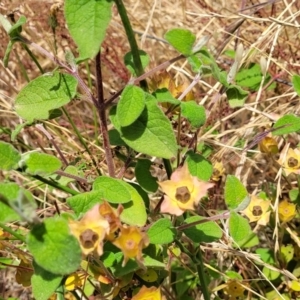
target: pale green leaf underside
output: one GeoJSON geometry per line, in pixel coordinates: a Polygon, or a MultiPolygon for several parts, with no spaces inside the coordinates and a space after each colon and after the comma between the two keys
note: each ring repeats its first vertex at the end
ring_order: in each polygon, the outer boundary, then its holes
{"type": "Polygon", "coordinates": [[[26,172],[35,175],[42,175],[51,174],[60,169],[62,164],[61,165],[61,161],[57,158],[51,155],[44,153],[32,152],[34,153],[30,153],[30,154],[26,160],[26,172]]]}
{"type": "Polygon", "coordinates": [[[48,119],[49,115],[49,111],[60,107],[68,103],[75,95],[77,84],[77,80],[70,75],[56,72],[53,74],[40,76],[32,81],[20,91],[15,100],[15,109],[18,115],[29,122],[39,119],[48,119]]]}
{"type": "Polygon", "coordinates": [[[80,55],[79,61],[94,57],[99,52],[101,44],[105,36],[106,30],[111,18],[111,7],[114,1],[104,0],[99,1],[95,0],[85,1],[87,0],[65,0],[65,16],[69,31],[76,44],[77,44],[80,55]]]}
{"type": "Polygon", "coordinates": [[[192,54],[192,50],[194,43],[196,39],[195,35],[190,32],[189,30],[179,28],[177,29],[172,29],[167,32],[164,37],[176,50],[183,54],[188,56],[188,55],[192,54]]]}
{"type": "Polygon", "coordinates": [[[18,166],[18,163],[21,158],[21,156],[19,153],[11,144],[0,141],[0,170],[4,170],[8,171],[14,169],[18,166]]]}
{"type": "Polygon", "coordinates": [[[226,179],[225,186],[225,201],[227,205],[230,210],[235,209],[237,209],[239,206],[245,199],[248,195],[248,193],[246,189],[243,185],[239,180],[238,178],[232,175],[228,175],[226,179]]]}
{"type": "Polygon", "coordinates": [[[247,236],[251,234],[251,229],[248,220],[247,220],[237,213],[232,211],[230,215],[229,222],[229,231],[231,236],[236,242],[240,242],[241,241],[247,236]]]}

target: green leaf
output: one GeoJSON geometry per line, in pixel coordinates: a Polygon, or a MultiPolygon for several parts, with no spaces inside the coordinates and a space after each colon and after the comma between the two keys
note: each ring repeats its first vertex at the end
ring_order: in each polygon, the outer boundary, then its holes
{"type": "MultiPolygon", "coordinates": [[[[125,54],[124,59],[124,64],[125,64],[127,68],[133,76],[137,76],[136,72],[135,71],[135,66],[134,64],[132,52],[129,52],[125,54]]],[[[145,69],[148,65],[150,61],[149,55],[144,51],[142,50],[138,50],[143,69],[145,69]]]]}
{"type": "Polygon", "coordinates": [[[9,41],[7,45],[3,60],[3,65],[4,63],[5,68],[7,68],[10,55],[11,52],[13,48],[14,42],[10,40],[9,41]]]}
{"type": "Polygon", "coordinates": [[[8,33],[11,39],[15,39],[15,38],[19,37],[20,34],[22,30],[22,25],[26,23],[26,17],[24,16],[20,16],[20,17],[16,23],[12,25],[13,26],[9,29],[8,33]]]}
{"type": "Polygon", "coordinates": [[[187,59],[191,67],[193,72],[198,73],[200,72],[203,65],[201,59],[196,55],[190,55],[187,59]]]}
{"type": "Polygon", "coordinates": [[[48,300],[55,291],[56,289],[60,284],[63,278],[63,276],[50,273],[42,268],[33,261],[34,271],[34,273],[31,279],[31,282],[33,295],[35,299],[44,300],[48,300]]]}
{"type": "Polygon", "coordinates": [[[166,102],[175,105],[180,105],[181,103],[181,101],[177,100],[171,93],[167,88],[163,88],[161,89],[157,89],[153,94],[159,103],[164,103],[166,102]]]}
{"type": "Polygon", "coordinates": [[[53,74],[40,76],[32,81],[20,91],[15,100],[15,109],[18,115],[28,121],[32,122],[37,119],[48,119],[49,115],[49,111],[62,106],[70,101],[75,96],[77,85],[77,80],[69,74],[60,74],[58,71],[53,74]]]}
{"type": "Polygon", "coordinates": [[[11,23],[10,23],[6,17],[3,16],[5,15],[0,14],[0,22],[4,29],[7,33],[7,35],[12,27],[11,23]]]}
{"type": "MultiPolygon", "coordinates": [[[[187,237],[189,237],[193,242],[198,243],[204,242],[206,243],[210,243],[215,241],[221,238],[222,236],[222,231],[218,225],[215,222],[211,221],[207,221],[209,222],[202,223],[192,227],[184,229],[183,231],[187,237]]],[[[186,219],[185,222],[187,224],[204,219],[203,217],[198,216],[194,216],[186,219]]]]}
{"type": "Polygon", "coordinates": [[[140,88],[136,86],[132,85],[127,85],[123,91],[121,95],[120,100],[117,106],[117,115],[119,122],[121,126],[128,126],[132,124],[141,114],[144,109],[145,105],[145,95],[144,91],[140,88]]]}
{"type": "Polygon", "coordinates": [[[275,136],[282,135],[286,134],[293,133],[300,131],[300,117],[290,114],[286,115],[285,115],[278,120],[274,125],[273,128],[275,129],[279,127],[283,127],[276,130],[272,131],[272,135],[275,136]]]}
{"type": "Polygon", "coordinates": [[[278,279],[281,274],[280,272],[272,269],[270,269],[266,266],[264,266],[262,271],[264,275],[265,275],[268,280],[272,281],[278,279]]]}
{"type": "Polygon", "coordinates": [[[129,185],[127,186],[132,201],[127,203],[123,204],[124,210],[121,215],[120,217],[122,222],[123,222],[130,225],[140,226],[144,226],[146,223],[147,219],[147,215],[146,211],[145,204],[142,197],[141,196],[133,186],[129,185]]]}
{"type": "Polygon", "coordinates": [[[248,220],[247,220],[237,213],[233,211],[231,211],[229,221],[229,231],[231,236],[234,240],[234,241],[238,243],[241,241],[247,236],[251,234],[251,228],[249,224],[248,220]]]}
{"type": "Polygon", "coordinates": [[[113,129],[108,131],[109,139],[111,145],[122,146],[127,146],[125,142],[121,139],[120,133],[115,129],[113,129]]]}
{"type": "Polygon", "coordinates": [[[61,168],[61,161],[57,158],[51,155],[44,153],[33,152],[33,153],[26,154],[27,158],[26,156],[25,162],[26,166],[26,172],[30,174],[37,175],[48,175],[53,173],[61,168]]]}
{"type": "Polygon", "coordinates": [[[224,86],[227,87],[229,86],[229,83],[227,81],[227,73],[225,71],[221,71],[221,70],[218,66],[214,60],[213,60],[210,66],[212,72],[212,76],[224,86]]]}
{"type": "Polygon", "coordinates": [[[230,279],[239,280],[243,280],[243,277],[238,273],[234,271],[229,270],[225,272],[226,277],[228,277],[230,279]]]}
{"type": "MultiPolygon", "coordinates": [[[[261,72],[261,68],[259,64],[251,63],[248,68],[243,68],[236,74],[235,81],[238,86],[248,88],[253,91],[257,91],[260,87],[263,76],[261,72]]],[[[270,74],[267,73],[264,84],[265,84],[271,79],[270,74]]]]}
{"type": "Polygon", "coordinates": [[[180,28],[176,29],[172,29],[167,32],[164,37],[176,50],[185,55],[188,56],[193,53],[193,46],[196,39],[195,35],[193,34],[188,30],[184,29],[178,29],[180,28]]]}
{"type": "Polygon", "coordinates": [[[96,178],[93,184],[93,190],[96,191],[101,191],[102,193],[102,198],[106,200],[111,203],[115,203],[117,204],[122,203],[126,203],[130,201],[131,201],[131,186],[127,183],[119,179],[103,176],[101,176],[96,178]]]}
{"type": "Polygon", "coordinates": [[[159,219],[159,220],[152,224],[147,233],[148,236],[151,244],[167,244],[173,242],[176,233],[170,220],[168,219],[159,219]]]}
{"type": "Polygon", "coordinates": [[[81,250],[77,239],[72,235],[70,233],[67,221],[61,218],[46,218],[44,222],[33,227],[28,236],[27,242],[28,248],[35,260],[37,264],[47,271],[56,274],[62,275],[69,274],[77,270],[80,265],[81,259],[81,250]]]}
{"type": "Polygon", "coordinates": [[[208,181],[212,175],[213,171],[213,167],[209,161],[205,159],[202,155],[195,153],[192,151],[188,151],[187,154],[187,162],[189,170],[191,174],[191,175],[195,176],[204,181],[208,181]]]}
{"type": "Polygon", "coordinates": [[[241,241],[237,242],[237,246],[241,248],[250,248],[258,245],[260,241],[259,240],[258,236],[254,233],[252,232],[251,234],[245,237],[241,241]]]}
{"type": "Polygon", "coordinates": [[[298,96],[300,96],[300,76],[298,75],[293,75],[292,80],[293,87],[298,96]]]}
{"type": "Polygon", "coordinates": [[[158,188],[157,177],[153,177],[150,171],[150,169],[152,164],[150,160],[144,159],[139,159],[137,162],[135,169],[135,174],[137,181],[141,187],[147,191],[152,193],[156,192],[158,188]]]}
{"type": "Polygon", "coordinates": [[[187,119],[193,127],[199,128],[200,127],[204,124],[206,120],[206,116],[204,107],[199,105],[194,101],[188,101],[186,102],[182,101],[181,104],[181,110],[183,117],[187,118],[187,119]]]}
{"type": "Polygon", "coordinates": [[[16,169],[21,158],[21,156],[17,150],[10,144],[5,142],[0,141],[0,170],[3,170],[8,171],[14,169],[16,169]]]}
{"type": "Polygon", "coordinates": [[[245,198],[248,197],[248,193],[246,189],[243,185],[239,180],[238,178],[232,175],[228,175],[226,179],[225,186],[225,201],[227,205],[229,210],[233,210],[238,208],[240,204],[244,202],[245,198]]]}
{"type": "MultiPolygon", "coordinates": [[[[78,168],[72,165],[69,165],[64,171],[65,173],[79,177],[80,177],[81,173],[80,175],[78,168]]],[[[69,184],[70,182],[74,182],[75,180],[75,179],[68,177],[64,176],[60,176],[58,180],[58,181],[61,185],[65,185],[65,186],[69,184]]]]}
{"type": "Polygon", "coordinates": [[[20,188],[20,186],[14,183],[4,183],[0,182],[0,222],[6,223],[7,222],[11,222],[20,220],[20,216],[9,206],[9,202],[14,201],[17,199],[19,194],[21,190],[25,193],[31,194],[29,192],[20,188]]]}
{"type": "Polygon", "coordinates": [[[106,30],[111,18],[111,7],[114,1],[104,0],[99,1],[95,0],[85,1],[87,0],[65,0],[65,18],[71,35],[78,47],[80,55],[79,61],[94,57],[99,52],[101,44],[105,36],[106,30]]]}
{"type": "Polygon", "coordinates": [[[83,193],[67,198],[67,204],[72,208],[76,215],[77,216],[78,216],[85,213],[95,205],[103,201],[101,199],[103,194],[101,190],[99,191],[91,191],[84,193],[83,193]]]}
{"type": "Polygon", "coordinates": [[[226,92],[227,97],[229,104],[231,108],[241,107],[244,105],[245,101],[247,98],[249,93],[241,88],[240,86],[236,85],[231,85],[227,87],[226,92]]]}
{"type": "Polygon", "coordinates": [[[146,106],[139,118],[134,123],[129,126],[123,127],[119,124],[118,120],[115,116],[115,109],[112,109],[110,117],[116,129],[120,132],[121,138],[125,141],[127,145],[134,149],[135,151],[154,156],[168,159],[176,156],[177,146],[175,136],[170,122],[161,110],[160,110],[154,97],[148,94],[148,99],[146,99],[146,106]]]}
{"type": "Polygon", "coordinates": [[[259,248],[255,250],[256,254],[258,254],[259,255],[261,260],[266,263],[270,264],[274,264],[275,263],[274,254],[272,250],[268,248],[259,248]]]}
{"type": "Polygon", "coordinates": [[[282,259],[286,264],[290,262],[293,259],[295,250],[294,246],[291,244],[287,244],[289,245],[282,245],[280,248],[280,255],[282,259]]]}
{"type": "Polygon", "coordinates": [[[18,185],[14,183],[2,183],[0,186],[0,209],[1,207],[0,216],[0,221],[11,220],[15,221],[20,220],[32,223],[36,222],[38,220],[36,212],[37,205],[31,193],[28,191],[22,188],[18,185]]]}
{"type": "Polygon", "coordinates": [[[31,124],[30,122],[26,122],[24,123],[18,124],[15,128],[11,133],[11,140],[13,143],[16,139],[16,136],[20,133],[22,129],[31,124]]]}

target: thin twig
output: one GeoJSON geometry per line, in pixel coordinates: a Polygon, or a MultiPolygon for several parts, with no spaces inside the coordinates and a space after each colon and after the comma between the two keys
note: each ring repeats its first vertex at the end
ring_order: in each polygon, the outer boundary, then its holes
{"type": "Polygon", "coordinates": [[[102,135],[105,154],[108,170],[109,176],[114,177],[115,177],[115,170],[112,153],[108,134],[107,121],[106,117],[105,106],[103,90],[103,82],[101,68],[101,56],[100,52],[99,52],[96,57],[96,78],[97,88],[98,100],[98,104],[97,106],[100,120],[100,124],[102,135]]]}

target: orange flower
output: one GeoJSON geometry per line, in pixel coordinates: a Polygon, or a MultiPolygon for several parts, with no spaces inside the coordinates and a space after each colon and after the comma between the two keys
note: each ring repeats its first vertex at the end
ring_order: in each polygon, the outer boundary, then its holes
{"type": "Polygon", "coordinates": [[[171,179],[163,182],[159,182],[159,184],[165,194],[164,199],[160,207],[161,213],[168,213],[173,214],[178,216],[182,215],[185,211],[190,210],[194,210],[196,205],[198,204],[202,197],[206,195],[208,189],[214,185],[213,183],[205,182],[200,180],[196,177],[191,175],[188,169],[187,163],[184,166],[179,168],[172,173],[171,179]]]}
{"type": "Polygon", "coordinates": [[[105,201],[99,205],[99,211],[100,215],[104,217],[104,219],[106,219],[110,226],[109,233],[106,237],[106,239],[112,241],[115,237],[114,233],[121,227],[121,222],[119,217],[123,210],[123,205],[119,205],[116,211],[113,207],[112,208],[108,202],[105,201]]]}
{"type": "Polygon", "coordinates": [[[146,286],[143,286],[139,291],[133,298],[132,296],[132,300],[162,300],[162,296],[161,293],[160,288],[154,287],[147,288],[146,286]]]}
{"type": "Polygon", "coordinates": [[[133,226],[129,227],[122,227],[119,236],[113,243],[115,246],[122,250],[124,256],[123,265],[124,266],[130,258],[134,258],[136,259],[138,263],[142,263],[142,249],[148,246],[149,242],[148,238],[146,234],[141,232],[141,230],[136,227],[133,226]]]}
{"type": "Polygon", "coordinates": [[[296,205],[291,203],[286,199],[285,199],[279,203],[278,207],[279,219],[283,222],[288,222],[292,220],[296,215],[296,205]]]}
{"type": "Polygon", "coordinates": [[[300,151],[299,149],[295,149],[289,148],[289,144],[287,144],[282,151],[280,155],[278,162],[282,167],[285,171],[287,177],[290,173],[300,174],[300,151]]]}
{"type": "Polygon", "coordinates": [[[257,222],[257,224],[262,225],[264,226],[268,224],[270,216],[271,211],[269,211],[271,201],[262,199],[255,196],[251,196],[251,201],[248,206],[242,213],[248,217],[250,223],[253,222],[257,222]]]}
{"type": "Polygon", "coordinates": [[[108,221],[101,216],[99,212],[99,204],[97,204],[83,216],[81,220],[77,221],[69,220],[69,226],[72,233],[78,240],[80,244],[83,254],[87,255],[92,252],[97,251],[98,255],[102,255],[103,251],[103,240],[105,236],[109,231],[109,225],[108,221]]]}

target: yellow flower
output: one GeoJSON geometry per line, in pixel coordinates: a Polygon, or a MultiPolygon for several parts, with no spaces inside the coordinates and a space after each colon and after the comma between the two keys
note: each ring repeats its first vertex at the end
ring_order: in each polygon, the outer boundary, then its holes
{"type": "Polygon", "coordinates": [[[167,180],[163,182],[158,183],[162,189],[165,194],[164,199],[161,205],[160,209],[161,213],[168,213],[179,216],[183,214],[186,210],[194,210],[196,205],[198,204],[202,197],[206,195],[208,189],[214,185],[213,183],[205,182],[200,180],[196,177],[191,175],[188,169],[187,163],[184,166],[179,168],[173,172],[171,176],[171,180],[167,180]]]}
{"type": "Polygon", "coordinates": [[[123,265],[124,266],[130,258],[135,258],[138,263],[142,263],[142,249],[148,246],[149,242],[148,236],[144,233],[138,228],[133,226],[129,227],[122,227],[120,231],[120,233],[118,237],[113,243],[115,246],[122,250],[124,256],[123,265]]]}
{"type": "Polygon", "coordinates": [[[261,140],[259,144],[259,148],[262,153],[273,154],[277,154],[278,152],[278,144],[276,140],[274,138],[266,136],[266,137],[261,140]]]}
{"type": "Polygon", "coordinates": [[[218,162],[218,161],[213,164],[213,173],[211,179],[215,181],[219,181],[225,172],[225,170],[222,162],[218,162]]]}
{"type": "Polygon", "coordinates": [[[85,283],[86,279],[88,276],[87,274],[81,271],[79,272],[73,273],[68,276],[65,282],[65,284],[66,290],[71,291],[77,289],[75,288],[79,288],[83,287],[84,283],[85,283]]]}
{"type": "Polygon", "coordinates": [[[287,177],[290,173],[300,174],[300,151],[299,149],[295,149],[289,148],[289,144],[287,144],[282,151],[280,155],[278,162],[282,167],[285,171],[287,177]]]}
{"type": "Polygon", "coordinates": [[[288,201],[286,198],[285,200],[281,201],[278,206],[279,219],[283,222],[288,222],[292,220],[296,215],[296,205],[289,202],[288,201]]]}
{"type": "MultiPolygon", "coordinates": [[[[160,77],[157,84],[157,88],[160,89],[167,88],[174,98],[179,98],[182,93],[187,89],[189,85],[185,80],[183,84],[177,85],[175,83],[168,72],[165,71],[160,74],[160,77]]],[[[189,91],[184,97],[181,101],[190,101],[195,99],[194,95],[192,91],[189,91]]],[[[169,103],[162,103],[162,106],[168,109],[173,105],[169,103]]],[[[178,108],[176,108],[174,112],[178,112],[178,108]]]]}
{"type": "Polygon", "coordinates": [[[80,221],[69,220],[69,226],[72,233],[78,240],[83,254],[87,255],[92,252],[96,251],[100,257],[103,252],[103,240],[105,236],[109,231],[109,224],[107,220],[100,215],[99,208],[99,203],[90,210],[84,215],[80,221]]]}
{"type": "Polygon", "coordinates": [[[224,290],[227,295],[228,295],[230,300],[234,300],[245,295],[244,294],[245,289],[239,281],[235,280],[230,280],[226,283],[226,287],[224,290]]]}
{"type": "Polygon", "coordinates": [[[250,223],[253,222],[257,222],[257,224],[262,225],[264,226],[268,224],[270,216],[271,211],[269,211],[271,201],[262,199],[255,196],[251,196],[251,201],[248,206],[242,213],[248,217],[250,223]]]}
{"type": "Polygon", "coordinates": [[[133,298],[132,296],[132,300],[162,300],[162,296],[161,293],[160,288],[154,287],[147,288],[146,286],[143,286],[139,291],[133,298]]]}

